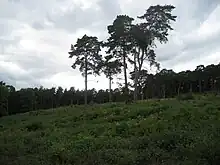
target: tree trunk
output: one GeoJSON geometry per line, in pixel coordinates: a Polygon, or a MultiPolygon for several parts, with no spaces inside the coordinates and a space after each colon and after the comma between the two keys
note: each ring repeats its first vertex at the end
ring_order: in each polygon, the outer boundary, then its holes
{"type": "Polygon", "coordinates": [[[73,106],[73,99],[71,97],[71,106],[73,106]]]}
{"type": "Polygon", "coordinates": [[[51,99],[52,108],[53,110],[53,95],[51,99]]]}
{"type": "Polygon", "coordinates": [[[163,88],[163,97],[165,100],[166,96],[166,85],[164,83],[163,88]]]}
{"type": "Polygon", "coordinates": [[[111,87],[111,83],[113,83],[111,81],[112,79],[110,75],[109,82],[109,102],[112,102],[111,87]]]}
{"type": "Polygon", "coordinates": [[[180,94],[181,82],[180,81],[178,88],[178,97],[180,94]]]}
{"type": "Polygon", "coordinates": [[[127,70],[126,57],[125,53],[124,51],[123,58],[123,66],[124,72],[125,86],[125,93],[126,101],[128,98],[128,87],[127,76],[127,72],[126,68],[127,70]]]}
{"type": "Polygon", "coordinates": [[[192,82],[190,82],[190,93],[192,93],[192,82]]]}
{"type": "Polygon", "coordinates": [[[87,68],[88,70],[87,65],[87,55],[85,55],[85,85],[84,98],[84,102],[86,106],[87,104],[87,68]]]}
{"type": "Polygon", "coordinates": [[[200,94],[202,91],[202,87],[201,80],[199,80],[199,90],[200,94]]]}
{"type": "Polygon", "coordinates": [[[6,100],[6,110],[7,116],[9,114],[8,105],[9,107],[8,101],[8,97],[6,100]]]}
{"type": "Polygon", "coordinates": [[[138,93],[137,89],[138,77],[137,64],[136,65],[137,59],[137,55],[138,54],[134,53],[134,68],[135,74],[134,87],[134,101],[137,101],[137,91],[138,93]]]}

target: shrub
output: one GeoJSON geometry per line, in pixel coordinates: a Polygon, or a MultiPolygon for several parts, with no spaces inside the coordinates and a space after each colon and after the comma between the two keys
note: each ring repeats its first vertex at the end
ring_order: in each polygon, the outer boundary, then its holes
{"type": "MultiPolygon", "coordinates": [[[[8,115],[8,112],[5,109],[2,108],[0,104],[0,117],[7,116],[8,115]]],[[[0,103],[1,104],[1,103],[0,103]]]]}
{"type": "Polygon", "coordinates": [[[192,93],[188,93],[186,94],[182,94],[178,96],[177,97],[178,100],[193,100],[194,99],[194,95],[193,97],[192,93]]]}
{"type": "Polygon", "coordinates": [[[27,130],[30,131],[35,131],[43,128],[43,126],[41,122],[33,122],[33,123],[26,125],[27,130]]]}

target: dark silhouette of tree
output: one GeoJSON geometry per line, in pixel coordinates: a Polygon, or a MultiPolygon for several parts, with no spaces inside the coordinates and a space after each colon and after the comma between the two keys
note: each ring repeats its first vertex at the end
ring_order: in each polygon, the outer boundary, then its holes
{"type": "Polygon", "coordinates": [[[125,85],[125,95],[128,95],[128,90],[127,69],[127,62],[129,59],[129,57],[128,56],[132,49],[132,41],[130,31],[132,27],[132,22],[134,19],[126,15],[118,15],[114,21],[112,25],[110,25],[107,27],[109,35],[110,35],[106,44],[104,45],[108,47],[108,49],[107,53],[114,55],[115,58],[120,60],[123,66],[124,77],[125,85]]]}
{"type": "Polygon", "coordinates": [[[2,81],[0,81],[0,117],[8,114],[8,102],[9,90],[6,85],[7,84],[2,81]]]}
{"type": "Polygon", "coordinates": [[[159,70],[159,63],[157,63],[155,59],[156,55],[154,51],[154,49],[156,46],[155,41],[158,41],[157,40],[161,43],[165,43],[169,40],[167,38],[169,30],[174,30],[171,26],[171,21],[175,21],[176,17],[171,14],[172,10],[176,8],[175,7],[171,5],[167,5],[161,6],[162,5],[158,5],[154,6],[151,6],[147,9],[145,14],[141,16],[137,17],[144,20],[144,23],[140,23],[133,26],[131,32],[133,38],[134,52],[134,71],[135,75],[134,82],[134,100],[138,99],[137,98],[137,93],[139,92],[137,86],[138,86],[138,82],[140,78],[140,73],[142,69],[145,60],[150,62],[150,66],[156,66],[159,70]]]}
{"type": "Polygon", "coordinates": [[[103,72],[109,80],[109,102],[113,101],[112,100],[112,94],[111,96],[112,90],[111,86],[112,84],[113,76],[119,73],[121,73],[121,69],[122,63],[117,59],[113,59],[115,58],[111,55],[107,55],[109,56],[104,57],[104,62],[103,60],[102,68],[103,72]]]}
{"type": "Polygon", "coordinates": [[[86,105],[88,103],[87,98],[87,76],[91,74],[98,75],[100,67],[98,66],[100,63],[102,59],[100,54],[99,53],[101,49],[102,42],[98,41],[97,37],[90,36],[84,35],[82,38],[78,39],[75,45],[71,45],[71,51],[68,53],[70,54],[69,58],[76,57],[75,61],[72,66],[73,70],[74,69],[78,66],[80,71],[85,78],[85,92],[84,99],[86,105]]]}
{"type": "MultiPolygon", "coordinates": [[[[170,24],[171,24],[171,21],[175,21],[177,17],[178,16],[173,16],[171,13],[174,8],[175,10],[175,7],[171,5],[157,5],[155,6],[151,6],[147,9],[145,14],[141,16],[138,16],[138,18],[145,20],[145,23],[143,23],[143,29],[146,31],[150,31],[151,35],[154,38],[153,41],[156,39],[162,43],[166,43],[168,40],[168,38],[167,38],[169,30],[173,30],[173,29],[170,24]]],[[[153,43],[154,45],[154,42],[153,43]]]]}

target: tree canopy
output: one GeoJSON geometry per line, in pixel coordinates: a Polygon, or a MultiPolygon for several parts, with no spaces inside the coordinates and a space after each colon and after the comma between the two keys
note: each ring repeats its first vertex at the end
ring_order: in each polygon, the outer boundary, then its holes
{"type": "Polygon", "coordinates": [[[85,104],[87,104],[87,76],[91,74],[99,75],[100,68],[100,64],[102,61],[102,57],[99,53],[101,49],[102,42],[98,41],[98,38],[96,37],[84,35],[82,38],[78,39],[75,45],[71,45],[71,51],[68,53],[70,54],[69,58],[76,57],[75,61],[72,66],[73,70],[74,69],[78,66],[80,71],[85,78],[85,104]]]}

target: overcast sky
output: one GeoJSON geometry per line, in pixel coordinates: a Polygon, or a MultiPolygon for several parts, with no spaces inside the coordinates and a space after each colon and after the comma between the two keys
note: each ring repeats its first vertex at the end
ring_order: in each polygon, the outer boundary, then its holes
{"type": "MultiPolygon", "coordinates": [[[[112,23],[117,14],[127,14],[134,18],[143,14],[150,5],[161,4],[172,4],[176,7],[174,14],[178,16],[176,23],[172,24],[175,30],[170,33],[169,42],[164,45],[159,45],[156,51],[158,60],[163,68],[173,69],[175,71],[180,71],[188,69],[192,70],[199,64],[207,65],[212,63],[217,64],[220,62],[220,0],[121,0],[0,0],[0,79],[19,88],[24,87],[32,87],[42,85],[45,87],[60,86],[69,88],[71,86],[82,89],[84,88],[84,82],[80,72],[71,68],[73,60],[68,58],[68,52],[71,44],[75,44],[77,38],[85,34],[98,36],[100,40],[108,37],[106,26],[112,23]]],[[[103,75],[94,81],[95,77],[89,77],[89,88],[108,88],[108,81],[103,75]]]]}

